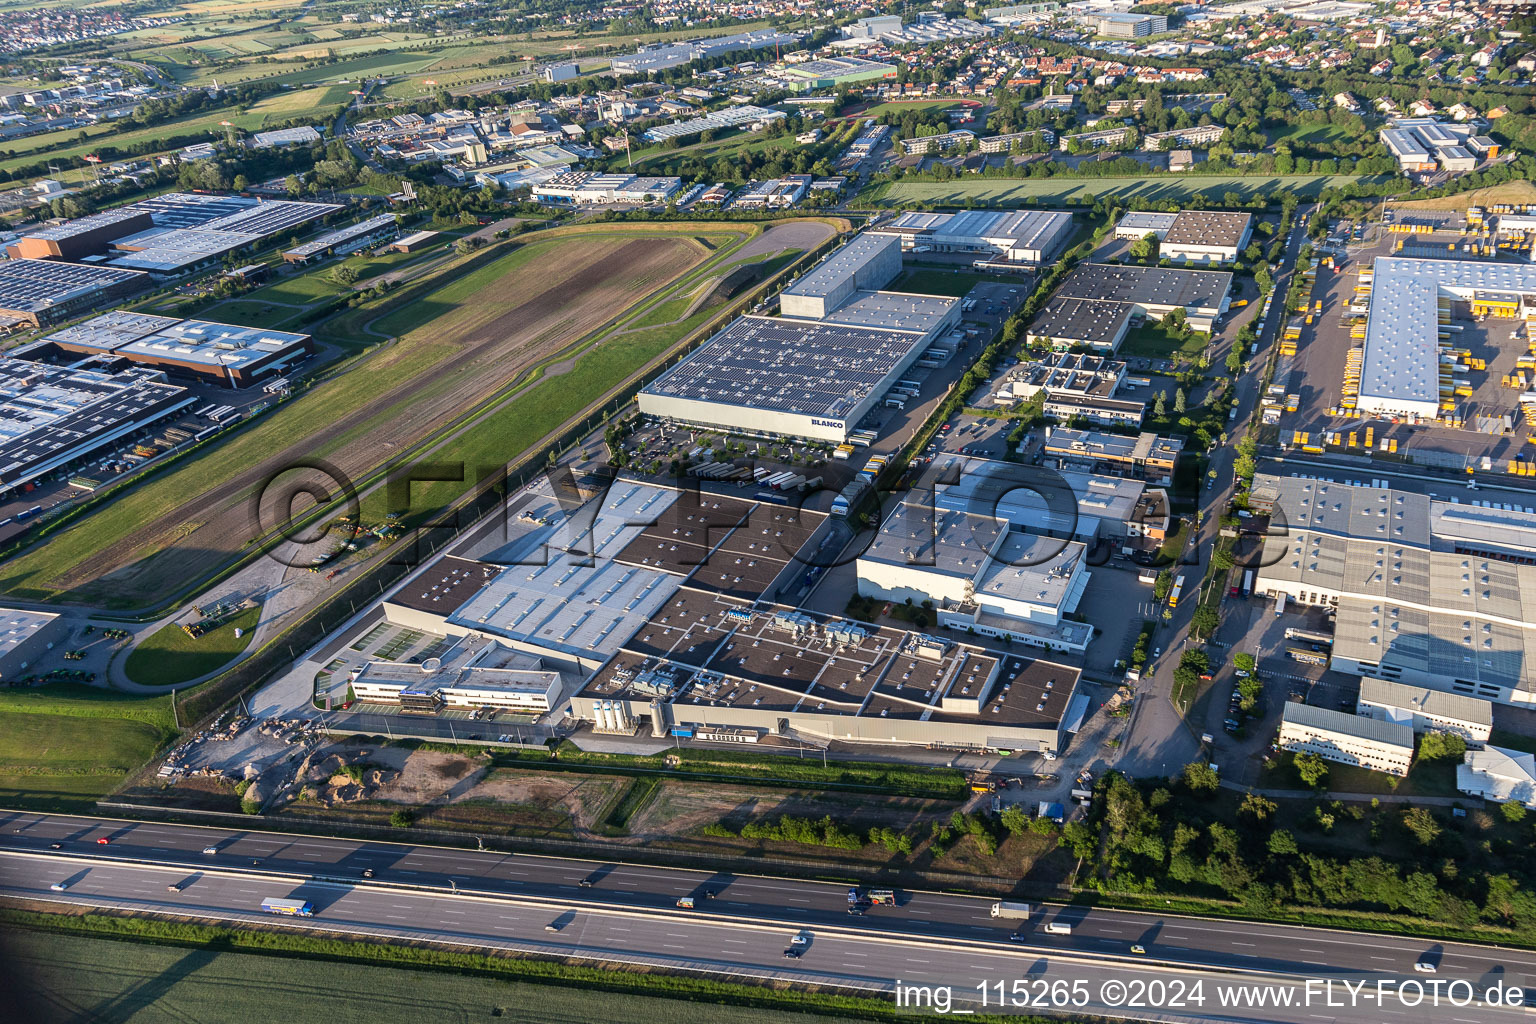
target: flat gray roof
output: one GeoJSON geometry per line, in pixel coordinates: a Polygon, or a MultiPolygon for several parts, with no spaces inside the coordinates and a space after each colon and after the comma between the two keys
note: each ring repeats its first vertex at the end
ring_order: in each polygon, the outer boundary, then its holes
{"type": "Polygon", "coordinates": [[[1028,336],[1061,339],[1095,345],[1108,345],[1117,343],[1135,309],[1132,303],[1081,298],[1064,298],[1059,296],[1048,301],[1026,330],[1028,336]]]}
{"type": "Polygon", "coordinates": [[[1097,299],[1130,302],[1145,306],[1181,306],[1202,311],[1217,312],[1228,293],[1232,279],[1231,272],[1089,263],[1080,266],[1069,274],[1058,289],[1055,297],[1097,299]]]}
{"type": "Polygon", "coordinates": [[[824,317],[822,322],[927,333],[937,328],[959,302],[958,298],[889,291],[865,291],[855,293],[855,297],[824,317]]]}
{"type": "Polygon", "coordinates": [[[784,290],[784,294],[825,298],[887,250],[901,244],[894,236],[866,233],[858,235],[813,269],[784,290]]]}
{"type": "Polygon", "coordinates": [[[1416,713],[1428,717],[1486,726],[1492,726],[1492,702],[1482,699],[1421,686],[1416,686],[1370,677],[1362,677],[1359,701],[1363,704],[1369,704],[1416,713]]]}
{"type": "Polygon", "coordinates": [[[1339,594],[1333,654],[1353,660],[1412,669],[1441,677],[1522,689],[1536,686],[1529,667],[1536,662],[1536,565],[1524,564],[1536,549],[1536,515],[1450,504],[1412,492],[1261,474],[1254,483],[1274,489],[1277,503],[1258,578],[1266,590],[1273,583],[1339,594]]]}

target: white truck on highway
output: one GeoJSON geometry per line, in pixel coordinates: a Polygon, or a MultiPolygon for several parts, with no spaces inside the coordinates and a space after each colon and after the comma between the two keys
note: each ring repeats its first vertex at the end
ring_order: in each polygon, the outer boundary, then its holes
{"type": "Polygon", "coordinates": [[[999,901],[992,904],[990,915],[993,918],[1020,920],[1027,920],[1032,914],[1031,904],[1020,902],[999,901]]]}

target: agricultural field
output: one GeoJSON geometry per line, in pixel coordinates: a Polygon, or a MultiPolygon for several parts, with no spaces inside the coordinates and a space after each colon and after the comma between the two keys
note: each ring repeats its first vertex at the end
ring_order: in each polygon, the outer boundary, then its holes
{"type": "MultiPolygon", "coordinates": [[[[590,985],[537,984],[463,973],[378,966],[271,953],[243,953],[8,928],[1,942],[15,1018],[41,1024],[90,1019],[134,1020],[135,1024],[180,1024],[187,1021],[239,1020],[247,1024],[280,1024],[314,1017],[318,999],[324,998],[324,1014],[329,1024],[413,1024],[425,1020],[454,1024],[493,1019],[516,1024],[590,1024],[593,1020],[627,1024],[714,1024],[723,1018],[719,1004],[603,990],[590,985]]],[[[826,1016],[732,1005],[728,1015],[733,1024],[820,1024],[826,1016]]],[[[838,1019],[859,1023],[859,1019],[839,1013],[838,1019]]]]}
{"type": "Polygon", "coordinates": [[[923,182],[895,182],[878,188],[865,201],[881,207],[899,207],[916,203],[943,205],[981,204],[985,205],[1016,206],[1032,202],[1044,205],[1058,203],[1089,204],[1102,196],[1136,197],[1145,200],[1183,200],[1200,192],[1217,199],[1230,190],[1248,199],[1291,192],[1310,197],[1348,183],[1377,180],[1372,176],[1339,175],[1237,176],[1172,175],[1149,177],[1105,178],[981,179],[937,183],[923,182]]]}
{"type": "Polygon", "coordinates": [[[78,142],[80,130],[46,133],[10,142],[3,151],[7,157],[0,161],[0,172],[12,173],[16,168],[45,160],[69,161],[94,152],[103,145],[110,145],[124,151],[140,143],[158,143],[169,137],[204,135],[209,142],[222,137],[225,129],[220,122],[228,121],[238,129],[258,131],[273,125],[315,114],[333,115],[335,108],[348,101],[348,85],[333,85],[280,93],[264,98],[243,112],[229,106],[201,112],[188,117],[145,128],[125,130],[120,126],[108,124],[84,130],[86,142],[78,142]],[[55,149],[47,148],[67,142],[74,144],[55,149]]]}
{"type": "Polygon", "coordinates": [[[108,693],[75,684],[54,684],[43,688],[0,693],[0,804],[45,809],[88,810],[96,800],[117,788],[126,776],[147,761],[173,733],[169,700],[108,693]]]}
{"type": "MultiPolygon", "coordinates": [[[[255,487],[300,458],[324,458],[356,483],[366,480],[379,466],[453,423],[483,411],[483,404],[637,305],[709,262],[721,263],[758,231],[756,227],[712,223],[562,228],[444,263],[442,270],[394,292],[380,304],[350,310],[316,333],[384,343],[221,444],[200,453],[45,538],[45,542],[0,566],[0,589],[15,596],[99,602],[111,607],[140,607],[163,600],[217,570],[241,553],[259,531],[251,513],[255,487]]],[[[617,364],[665,349],[665,339],[640,334],[597,349],[568,366],[555,407],[575,401],[573,412],[602,392],[595,385],[624,367],[617,364]]],[[[481,421],[508,427],[479,436],[467,465],[486,465],[510,459],[559,421],[507,415],[481,421]]],[[[682,335],[674,328],[655,328],[673,340],[682,335]]]]}

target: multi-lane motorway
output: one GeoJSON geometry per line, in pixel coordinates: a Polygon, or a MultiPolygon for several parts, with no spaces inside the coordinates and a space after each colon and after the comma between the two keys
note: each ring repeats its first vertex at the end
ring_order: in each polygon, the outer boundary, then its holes
{"type": "Polygon", "coordinates": [[[1023,924],[991,919],[989,899],[924,892],[900,892],[897,907],[873,906],[862,916],[848,915],[845,885],[408,845],[64,816],[6,813],[0,815],[0,896],[237,922],[273,921],[258,910],[267,896],[310,900],[315,916],[283,920],[298,928],[465,945],[841,987],[908,1002],[948,998],[973,1010],[985,983],[995,1011],[1000,992],[1025,1003],[1018,1010],[1052,1009],[1160,1020],[1485,1022],[1517,1019],[1518,1011],[1484,1005],[1363,1005],[1343,984],[1416,981],[1483,995],[1492,984],[1521,989],[1536,979],[1536,954],[1406,938],[1052,906],[1023,924]],[[1261,986],[1291,1006],[1216,1005],[1242,986],[1261,986]],[[1139,984],[1158,991],[1156,1005],[1127,1007],[1139,984]],[[796,934],[807,938],[799,959],[784,958],[796,934]],[[1071,922],[1071,934],[1046,934],[1047,921],[1071,922]],[[1414,972],[1421,961],[1435,965],[1434,975],[1414,972]],[[1053,1008],[1037,998],[1068,1000],[1053,1008]],[[693,896],[693,911],[676,905],[693,896]],[[1185,997],[1167,1006],[1176,988],[1185,997]]]}

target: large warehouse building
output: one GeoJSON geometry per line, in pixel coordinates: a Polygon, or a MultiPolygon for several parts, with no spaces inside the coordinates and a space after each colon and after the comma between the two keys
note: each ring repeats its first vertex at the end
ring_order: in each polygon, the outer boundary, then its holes
{"type": "Polygon", "coordinates": [[[1262,474],[1255,479],[1254,494],[1259,510],[1274,505],[1255,590],[1304,605],[1334,609],[1336,623],[1331,665],[1334,670],[1518,705],[1536,705],[1536,616],[1527,597],[1536,593],[1536,514],[1454,503],[1407,491],[1262,474]]]}
{"type": "Polygon", "coordinates": [[[1056,752],[1087,700],[1075,695],[1078,670],[1021,655],[1004,655],[941,638],[776,606],[738,604],[686,588],[669,597],[660,616],[635,635],[572,699],[572,713],[603,732],[633,735],[647,723],[651,735],[751,744],[768,737],[928,747],[1056,752]]]}
{"type": "Polygon", "coordinates": [[[794,48],[804,34],[765,29],[730,35],[697,39],[640,49],[630,54],[616,56],[611,59],[611,71],[617,75],[648,74],[685,64],[695,60],[738,52],[775,47],[794,48]]]}
{"type": "Polygon", "coordinates": [[[861,420],[926,350],[938,331],[866,327],[814,320],[745,316],[721,331],[676,367],[639,393],[640,412],[673,421],[726,429],[750,435],[806,437],[843,443],[861,420]]]}
{"type": "Polygon", "coordinates": [[[5,248],[12,259],[55,259],[72,261],[104,252],[111,241],[154,226],[151,210],[130,206],[105,211],[46,226],[22,236],[5,248]]]}
{"type": "Polygon", "coordinates": [[[1046,262],[1072,235],[1072,217],[1071,213],[1052,211],[992,211],[977,210],[951,214],[906,212],[876,229],[874,233],[897,236],[906,250],[973,253],[987,257],[982,262],[986,265],[1024,264],[1036,265],[1046,262]]]}
{"type": "Polygon", "coordinates": [[[1095,634],[1092,626],[1072,618],[1089,580],[1086,552],[1101,540],[1113,543],[1152,532],[1164,536],[1167,528],[1167,498],[1138,480],[1070,472],[1057,474],[1008,463],[952,456],[937,459],[911,494],[885,518],[877,535],[856,562],[859,594],[898,603],[931,601],[941,626],[1063,652],[1083,653],[1095,634]]]}
{"type": "Polygon", "coordinates": [[[836,251],[780,294],[782,317],[744,316],[731,324],[638,394],[640,411],[659,418],[759,436],[794,436],[842,443],[909,368],[923,356],[939,336],[959,321],[958,299],[878,290],[901,271],[900,243],[896,237],[864,233],[836,251]]]}
{"type": "Polygon", "coordinates": [[[294,667],[295,677],[312,683],[318,672],[366,682],[366,700],[429,715],[456,706],[508,706],[509,695],[464,670],[495,664],[522,674],[507,681],[529,715],[547,703],[550,722],[567,714],[601,734],[751,743],[776,739],[1054,752],[1085,714],[1088,698],[1075,695],[1078,670],[1019,654],[1005,655],[917,632],[808,613],[778,603],[779,589],[803,578],[802,547],[819,541],[820,513],[711,493],[706,498],[622,477],[586,505],[571,509],[542,478],[520,492],[504,531],[489,531],[420,569],[388,595],[378,616],[359,621],[294,667]],[[557,700],[552,675],[558,672],[575,696],[557,700]]]}
{"type": "Polygon", "coordinates": [[[1175,309],[1183,308],[1191,329],[1211,332],[1216,321],[1229,308],[1232,277],[1230,272],[1089,263],[1075,268],[1057,288],[1052,300],[1077,299],[1129,305],[1130,312],[1158,321],[1175,309]]]}
{"type": "Polygon", "coordinates": [[[245,387],[289,373],[314,351],[310,335],[193,320],[183,320],[117,310],[47,335],[41,342],[67,352],[109,356],[171,373],[229,387],[245,387]]]}
{"type": "Polygon", "coordinates": [[[1523,317],[1536,309],[1536,264],[1383,257],[1375,259],[1357,407],[1366,413],[1432,419],[1439,414],[1441,395],[1441,327],[1449,322],[1451,302],[1467,302],[1472,313],[1489,312],[1523,317]]]}
{"type": "Polygon", "coordinates": [[[901,272],[902,262],[899,242],[895,238],[866,232],[858,236],[825,258],[781,293],[781,311],[786,316],[821,319],[848,301],[856,292],[881,289],[901,272]]]}
{"type": "Polygon", "coordinates": [[[163,374],[145,368],[114,372],[84,367],[62,367],[21,359],[0,358],[0,492],[7,492],[73,466],[100,449],[116,446],[122,439],[188,409],[196,401],[184,388],[167,383],[163,374]]]}
{"type": "Polygon", "coordinates": [[[16,258],[81,259],[110,254],[109,266],[146,272],[161,277],[172,277],[212,265],[225,256],[344,209],[341,205],[280,200],[260,200],[242,196],[173,192],[147,199],[128,206],[45,227],[25,235],[7,247],[7,253],[16,258]]]}
{"type": "Polygon", "coordinates": [[[8,683],[26,678],[42,657],[57,644],[65,643],[70,633],[68,620],[59,614],[33,610],[0,608],[0,682],[8,683]]]}
{"type": "Polygon", "coordinates": [[[145,273],[112,267],[23,258],[0,261],[0,326],[24,324],[34,327],[45,327],[83,312],[131,295],[149,286],[152,279],[145,273]]]}
{"type": "Polygon", "coordinates": [[[1174,213],[1156,212],[1126,212],[1116,225],[1115,238],[1126,240],[1140,240],[1150,234],[1159,240],[1159,255],[1167,259],[1199,263],[1216,263],[1233,262],[1252,237],[1253,217],[1249,213],[1187,210],[1174,213]]]}

